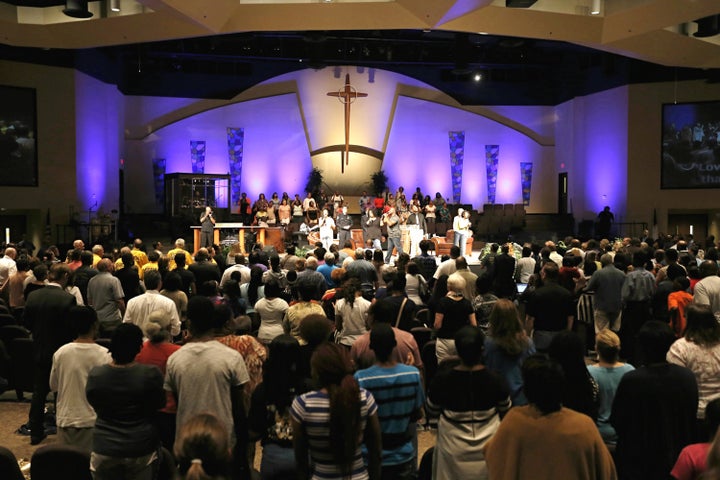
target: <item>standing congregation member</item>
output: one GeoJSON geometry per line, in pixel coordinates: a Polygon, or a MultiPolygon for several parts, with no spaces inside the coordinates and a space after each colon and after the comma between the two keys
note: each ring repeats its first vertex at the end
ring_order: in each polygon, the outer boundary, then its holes
{"type": "MultiPolygon", "coordinates": [[[[555,362],[542,355],[533,355],[526,360],[522,368],[522,374],[529,405],[517,407],[509,411],[485,449],[486,460],[490,479],[515,480],[532,479],[537,480],[575,479],[618,480],[612,458],[597,429],[589,417],[564,407],[561,400],[565,380],[562,368],[555,362]]],[[[654,477],[658,479],[667,477],[667,471],[664,476],[654,477]]]]}
{"type": "Polygon", "coordinates": [[[356,371],[355,376],[360,386],[372,393],[378,403],[378,416],[382,433],[382,477],[387,479],[410,480],[416,478],[417,457],[416,440],[417,430],[415,422],[422,416],[422,408],[425,400],[421,376],[417,368],[397,362],[392,354],[397,344],[393,330],[389,324],[377,322],[370,331],[370,348],[374,351],[376,363],[367,369],[356,371]]]}
{"type": "Polygon", "coordinates": [[[24,317],[27,328],[32,332],[33,342],[33,364],[34,372],[32,401],[29,414],[29,426],[31,433],[31,445],[38,445],[46,436],[44,425],[45,401],[50,389],[49,384],[53,355],[61,346],[73,340],[73,334],[69,324],[71,307],[76,305],[75,297],[64,290],[71,272],[66,264],[58,263],[51,267],[47,286],[29,294],[26,304],[24,317]]]}
{"type": "Polygon", "coordinates": [[[154,478],[160,445],[160,435],[153,421],[157,410],[166,405],[166,396],[163,390],[163,380],[161,372],[154,366],[136,363],[135,358],[142,348],[143,332],[134,324],[121,324],[113,333],[111,348],[112,363],[94,367],[89,373],[86,390],[87,399],[97,414],[94,432],[90,467],[94,480],[112,480],[123,478],[150,480],[154,478]]]}
{"type": "Polygon", "coordinates": [[[352,374],[353,367],[346,349],[338,344],[326,343],[317,347],[312,356],[311,363],[314,379],[319,389],[297,396],[291,406],[293,438],[297,468],[297,478],[331,478],[355,480],[381,480],[381,433],[376,404],[372,394],[360,387],[352,374]],[[360,444],[364,440],[368,451],[366,468],[361,451],[360,444]]]}

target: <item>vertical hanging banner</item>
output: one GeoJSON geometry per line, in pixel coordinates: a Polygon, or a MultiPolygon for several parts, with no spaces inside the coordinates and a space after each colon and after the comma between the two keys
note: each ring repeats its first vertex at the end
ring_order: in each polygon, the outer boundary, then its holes
{"type": "Polygon", "coordinates": [[[449,136],[450,160],[452,185],[453,199],[453,203],[457,204],[461,203],[462,176],[464,156],[464,150],[465,132],[463,131],[448,132],[449,136]]]}
{"type": "Polygon", "coordinates": [[[521,177],[522,195],[523,205],[528,206],[530,202],[531,185],[532,181],[532,176],[533,164],[530,162],[521,162],[520,165],[521,173],[521,177]]]}
{"type": "Polygon", "coordinates": [[[205,161],[206,141],[196,141],[190,141],[191,158],[192,174],[200,174],[204,173],[205,161]]]}
{"type": "Polygon", "coordinates": [[[156,204],[160,205],[164,205],[164,176],[166,172],[166,158],[153,158],[152,161],[153,169],[154,189],[156,201],[156,204]]]}
{"type": "Polygon", "coordinates": [[[499,145],[485,145],[486,155],[486,171],[488,195],[488,203],[495,204],[497,184],[498,161],[499,155],[499,145]]]}
{"type": "Polygon", "coordinates": [[[227,131],[228,153],[231,179],[230,191],[231,189],[231,206],[238,205],[241,197],[241,188],[244,138],[244,129],[227,127],[227,131]]]}

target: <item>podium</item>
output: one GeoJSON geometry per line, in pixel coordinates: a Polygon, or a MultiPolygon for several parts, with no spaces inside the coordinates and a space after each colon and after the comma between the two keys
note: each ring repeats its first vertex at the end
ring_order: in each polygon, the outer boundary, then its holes
{"type": "MultiPolygon", "coordinates": [[[[245,236],[246,232],[254,232],[257,236],[257,242],[261,243],[265,246],[272,245],[278,253],[284,253],[284,247],[283,237],[284,229],[281,227],[271,227],[247,226],[240,223],[223,223],[217,222],[215,226],[213,234],[213,244],[220,245],[220,230],[233,230],[238,232],[238,242],[240,246],[240,252],[246,255],[245,242],[245,236]]],[[[194,253],[200,248],[200,236],[201,226],[192,226],[193,231],[194,253]]]]}

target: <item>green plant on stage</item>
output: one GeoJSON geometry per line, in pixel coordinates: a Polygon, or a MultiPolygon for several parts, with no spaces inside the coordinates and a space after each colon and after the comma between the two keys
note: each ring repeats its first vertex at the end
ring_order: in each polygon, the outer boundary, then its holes
{"type": "Polygon", "coordinates": [[[382,196],[387,188],[388,184],[388,178],[384,170],[379,170],[371,175],[371,181],[373,192],[376,196],[382,196]]]}

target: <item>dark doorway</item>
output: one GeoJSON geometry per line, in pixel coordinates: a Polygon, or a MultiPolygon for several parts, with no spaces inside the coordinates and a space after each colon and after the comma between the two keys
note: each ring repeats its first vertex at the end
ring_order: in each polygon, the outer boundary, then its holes
{"type": "Polygon", "coordinates": [[[564,215],[568,213],[568,176],[567,172],[559,173],[558,186],[558,214],[564,215]]]}
{"type": "Polygon", "coordinates": [[[668,233],[672,235],[676,234],[688,239],[691,232],[691,226],[693,238],[699,243],[703,244],[707,236],[707,232],[708,214],[668,214],[668,233]]]}
{"type": "Polygon", "coordinates": [[[10,238],[10,242],[17,243],[22,239],[23,234],[27,233],[27,219],[26,215],[0,215],[0,243],[4,243],[6,239],[6,229],[9,228],[10,238]]]}

